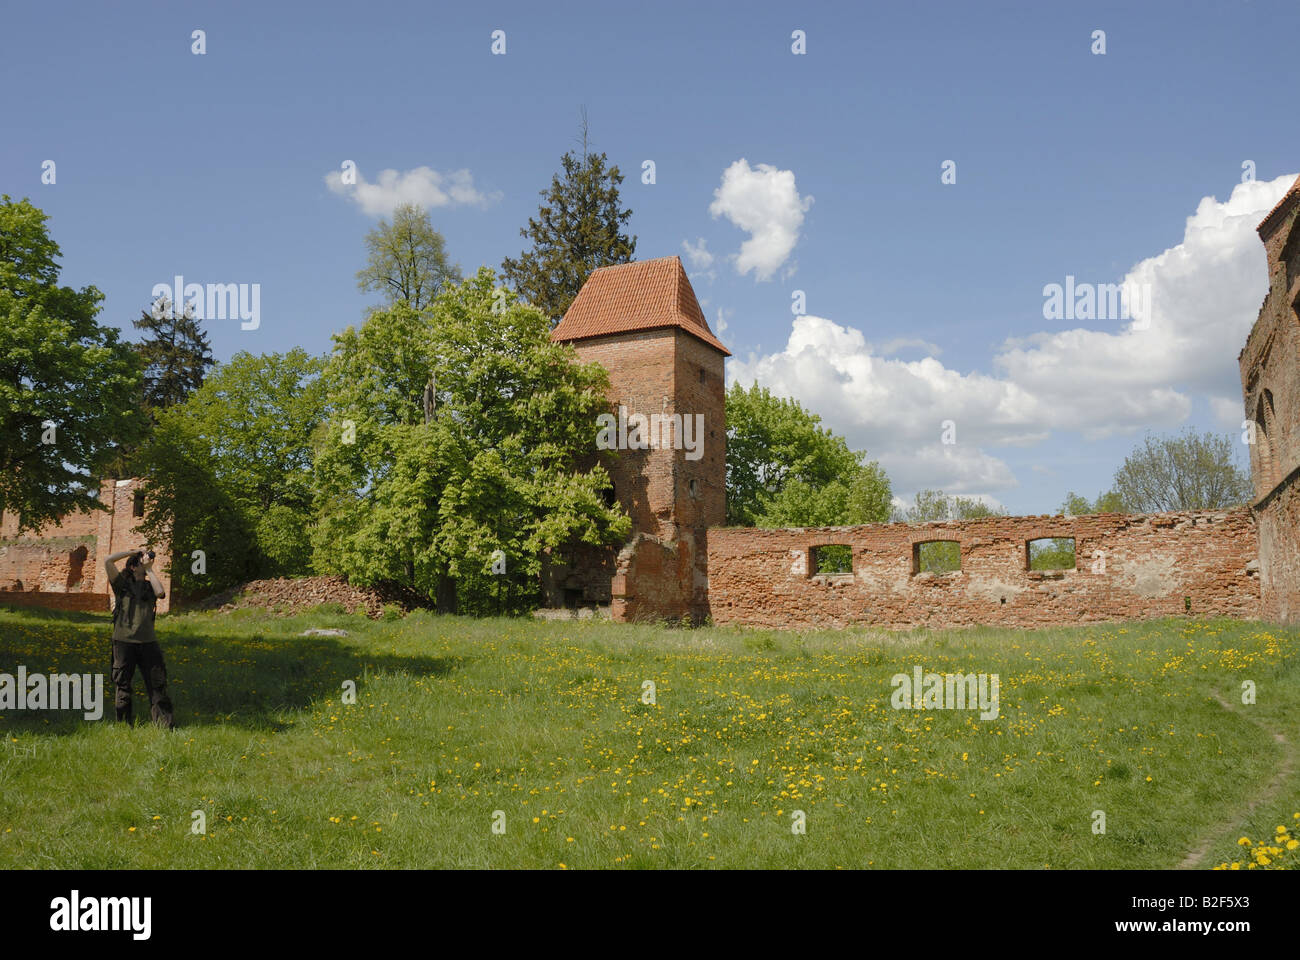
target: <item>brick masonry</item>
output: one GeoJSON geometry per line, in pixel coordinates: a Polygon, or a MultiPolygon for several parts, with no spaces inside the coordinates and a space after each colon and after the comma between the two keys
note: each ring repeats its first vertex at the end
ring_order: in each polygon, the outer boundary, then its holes
{"type": "Polygon", "coordinates": [[[1258,317],[1238,358],[1247,421],[1254,427],[1254,442],[1251,446],[1251,472],[1256,498],[1252,508],[1258,524],[1261,583],[1261,614],[1265,619],[1282,622],[1300,622],[1300,312],[1300,180],[1259,226],[1258,232],[1266,252],[1269,287],[1258,317]]]}
{"type": "Polygon", "coordinates": [[[772,627],[845,627],[866,624],[891,628],[963,626],[981,624],[1034,627],[1096,621],[1135,620],[1185,614],[1257,618],[1260,592],[1256,567],[1257,537],[1251,513],[1245,508],[1230,511],[1139,515],[1107,514],[1076,517],[1002,517],[922,524],[876,524],[852,527],[766,530],[728,528],[709,531],[708,594],[713,621],[772,627]],[[1028,570],[1028,541],[1047,538],[1074,537],[1076,564],[1073,569],[1040,572],[1028,570]],[[960,542],[961,569],[950,573],[914,572],[914,545],[936,539],[960,542]],[[813,548],[839,544],[852,548],[852,573],[819,574],[815,568],[813,548]]]}
{"type": "MultiPolygon", "coordinates": [[[[111,601],[102,566],[102,557],[139,545],[144,537],[135,529],[140,520],[135,514],[139,480],[105,481],[100,486],[100,501],[109,509],[73,514],[34,533],[17,531],[17,517],[7,514],[0,517],[0,605],[42,606],[70,610],[110,610],[111,601]]],[[[166,547],[156,546],[156,568],[169,595],[158,603],[159,613],[169,610],[171,586],[166,570],[168,555],[166,547]]]]}
{"type": "Polygon", "coordinates": [[[687,456],[684,436],[680,444],[671,430],[672,444],[655,449],[614,451],[606,460],[617,498],[633,520],[633,536],[621,549],[587,550],[576,567],[551,570],[546,591],[552,605],[562,605],[566,594],[578,603],[610,603],[614,619],[704,617],[707,613],[707,541],[709,528],[725,520],[725,395],[724,356],[720,351],[680,328],[668,327],[582,339],[574,344],[581,362],[598,362],[610,373],[612,409],[626,408],[627,414],[702,416],[702,434],[690,436],[700,456],[687,456]]]}

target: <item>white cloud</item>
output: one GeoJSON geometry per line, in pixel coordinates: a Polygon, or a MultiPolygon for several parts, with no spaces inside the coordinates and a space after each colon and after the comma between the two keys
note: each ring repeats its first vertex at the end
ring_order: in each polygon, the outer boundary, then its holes
{"type": "Polygon", "coordinates": [[[950,493],[981,494],[1018,485],[1009,465],[983,448],[994,446],[1030,446],[1046,440],[1053,431],[1077,433],[1088,440],[1143,429],[1172,429],[1189,417],[1194,399],[1204,399],[1222,423],[1241,422],[1236,357],[1255,318],[1267,285],[1264,254],[1254,227],[1296,180],[1291,176],[1236,186],[1227,202],[1205,197],[1187,222],[1181,243],[1132,267],[1124,281],[1151,284],[1151,312],[1141,323],[1115,321],[1114,328],[1044,331],[1005,342],[993,358],[994,374],[956,371],[930,357],[908,361],[888,356],[899,348],[925,343],[901,338],[873,347],[858,329],[809,314],[795,318],[784,350],[732,361],[729,378],[746,385],[755,380],[780,395],[794,397],[887,468],[897,492],[939,487],[950,493]],[[954,421],[957,444],[941,444],[944,420],[954,421]]]}
{"type": "Polygon", "coordinates": [[[724,308],[719,307],[717,311],[716,327],[714,332],[720,336],[725,332],[728,326],[726,318],[727,312],[724,308]]]}
{"type": "Polygon", "coordinates": [[[769,280],[789,257],[798,241],[805,214],[813,202],[813,196],[799,197],[793,171],[761,163],[752,169],[746,159],[741,157],[723,172],[721,185],[716,189],[709,211],[714,218],[724,216],[740,229],[750,234],[750,238],[744,242],[734,260],[737,271],[743,275],[753,271],[757,280],[769,280]]]}
{"type": "Polygon", "coordinates": [[[714,255],[706,249],[706,241],[701,236],[694,247],[688,240],[683,240],[682,247],[687,256],[691,268],[697,270],[707,270],[714,262],[714,255]]]}
{"type": "Polygon", "coordinates": [[[1075,329],[1039,333],[1006,343],[994,363],[1004,376],[1038,397],[1052,412],[1052,427],[1079,431],[1089,439],[1146,427],[1167,428],[1187,419],[1194,396],[1220,398],[1219,413],[1241,391],[1235,360],[1255,319],[1267,286],[1264,251],[1254,228],[1296,180],[1292,174],[1269,182],[1259,181],[1238,185],[1225,203],[1206,196],[1186,222],[1183,242],[1135,265],[1122,281],[1151,287],[1151,307],[1147,330],[1132,322],[1111,324],[1119,329],[1075,329]]]}
{"type": "Polygon", "coordinates": [[[889,340],[879,346],[877,351],[880,356],[890,356],[906,349],[919,349],[925,351],[928,355],[938,357],[942,352],[942,348],[938,345],[920,338],[907,338],[903,337],[889,340]]]}
{"type": "Polygon", "coordinates": [[[1015,486],[1015,479],[1006,463],[979,450],[981,442],[1032,442],[1047,435],[1033,416],[1035,401],[1009,382],[978,373],[963,374],[948,369],[932,357],[911,362],[879,356],[860,331],[811,314],[795,317],[787,344],[781,352],[731,361],[729,378],[746,386],[755,380],[778,394],[797,398],[806,408],[821,415],[826,424],[849,438],[851,445],[880,460],[899,491],[913,491],[927,487],[944,489],[948,493],[972,493],[1015,486]],[[940,442],[944,420],[954,420],[957,443],[945,445],[940,442]]]}
{"type": "Polygon", "coordinates": [[[333,171],[324,177],[330,191],[353,200],[366,214],[373,216],[390,216],[397,206],[409,203],[428,209],[452,206],[485,206],[501,198],[500,192],[483,193],[474,186],[472,175],[467,168],[443,174],[425,165],[404,172],[392,169],[381,170],[375,183],[370,182],[357,170],[357,184],[343,184],[341,171],[333,171]]]}

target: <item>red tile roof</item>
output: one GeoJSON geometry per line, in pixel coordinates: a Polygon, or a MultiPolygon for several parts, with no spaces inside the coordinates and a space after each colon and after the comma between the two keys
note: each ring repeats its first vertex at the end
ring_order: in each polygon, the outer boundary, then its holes
{"type": "Polygon", "coordinates": [[[1263,219],[1257,227],[1257,232],[1262,233],[1269,222],[1287,206],[1300,195],[1300,176],[1292,186],[1276,205],[1263,219]]]}
{"type": "Polygon", "coordinates": [[[550,335],[554,341],[575,341],[614,334],[672,327],[681,329],[729,356],[730,352],[710,330],[679,257],[673,256],[598,268],[591,273],[563,318],[550,335]]]}

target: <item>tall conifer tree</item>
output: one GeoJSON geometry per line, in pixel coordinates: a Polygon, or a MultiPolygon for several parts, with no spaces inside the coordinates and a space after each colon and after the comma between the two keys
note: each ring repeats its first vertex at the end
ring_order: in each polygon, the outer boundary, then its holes
{"type": "Polygon", "coordinates": [[[544,200],[537,215],[519,233],[532,242],[531,248],[503,261],[502,274],[529,303],[538,308],[556,325],[589,275],[595,268],[632,261],[637,238],[624,232],[632,211],[623,208],[618,187],[624,179],[617,166],[609,166],[607,155],[589,151],[585,113],[581,131],[581,153],[567,151],[561,160],[563,171],[554,175],[549,189],[540,192],[544,200]]]}

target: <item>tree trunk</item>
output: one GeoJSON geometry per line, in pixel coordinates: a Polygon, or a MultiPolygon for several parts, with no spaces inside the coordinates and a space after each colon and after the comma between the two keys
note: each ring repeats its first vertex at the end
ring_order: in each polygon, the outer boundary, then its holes
{"type": "Polygon", "coordinates": [[[435,602],[438,614],[455,614],[457,606],[456,585],[455,580],[443,572],[438,578],[435,602]]]}

